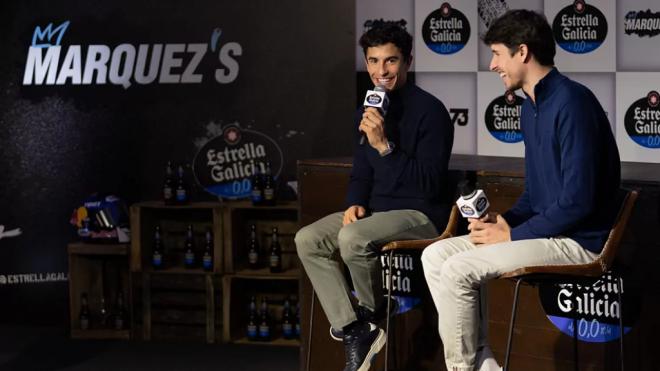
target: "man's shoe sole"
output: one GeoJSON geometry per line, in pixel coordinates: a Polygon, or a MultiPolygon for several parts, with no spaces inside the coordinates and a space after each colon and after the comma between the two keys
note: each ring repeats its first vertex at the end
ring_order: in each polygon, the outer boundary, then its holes
{"type": "MultiPolygon", "coordinates": [[[[334,335],[332,329],[334,328],[330,327],[329,334],[330,332],[330,337],[335,340],[340,342],[343,341],[343,336],[341,338],[334,335]]],[[[343,331],[342,334],[343,335],[343,331]]]]}
{"type": "Polygon", "coordinates": [[[371,346],[369,351],[364,360],[362,364],[357,371],[369,371],[372,363],[378,353],[383,347],[387,341],[384,329],[378,329],[379,332],[377,337],[371,346]]]}

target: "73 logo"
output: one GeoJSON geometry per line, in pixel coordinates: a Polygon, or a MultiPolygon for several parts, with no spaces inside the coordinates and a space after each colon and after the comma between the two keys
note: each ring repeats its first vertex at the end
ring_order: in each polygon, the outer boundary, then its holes
{"type": "Polygon", "coordinates": [[[466,126],[468,123],[468,114],[469,110],[468,109],[458,108],[450,108],[449,112],[451,117],[452,124],[455,125],[462,126],[466,126]]]}

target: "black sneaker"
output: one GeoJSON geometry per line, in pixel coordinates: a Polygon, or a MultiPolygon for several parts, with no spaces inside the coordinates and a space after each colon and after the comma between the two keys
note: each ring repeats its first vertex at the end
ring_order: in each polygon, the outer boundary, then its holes
{"type": "Polygon", "coordinates": [[[343,341],[345,349],[346,365],[344,371],[368,371],[372,362],[377,354],[383,347],[387,339],[384,331],[372,323],[364,322],[358,322],[348,331],[344,335],[343,341]]]}
{"type": "MultiPolygon", "coordinates": [[[[381,321],[386,319],[387,313],[386,300],[384,300],[379,307],[375,312],[373,312],[366,308],[359,306],[356,311],[357,316],[359,321],[367,321],[373,323],[377,323],[381,321]]],[[[343,330],[330,327],[329,332],[331,338],[337,341],[343,341],[344,334],[343,330]]],[[[399,307],[398,301],[393,298],[390,301],[390,318],[394,317],[397,314],[399,307]]]]}

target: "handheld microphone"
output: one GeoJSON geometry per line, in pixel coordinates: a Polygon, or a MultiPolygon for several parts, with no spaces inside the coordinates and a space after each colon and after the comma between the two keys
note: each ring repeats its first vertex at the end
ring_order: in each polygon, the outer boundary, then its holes
{"type": "MultiPolygon", "coordinates": [[[[365,98],[363,104],[364,107],[372,107],[377,108],[383,117],[386,116],[389,105],[389,99],[387,95],[387,90],[381,85],[376,85],[373,90],[367,90],[365,98]]],[[[359,142],[360,145],[363,145],[365,141],[366,135],[362,132],[359,142]]]]}
{"type": "Polygon", "coordinates": [[[468,218],[479,218],[486,213],[487,210],[490,205],[488,200],[483,190],[475,188],[474,184],[466,180],[462,180],[458,185],[461,195],[456,203],[463,217],[468,218]]]}

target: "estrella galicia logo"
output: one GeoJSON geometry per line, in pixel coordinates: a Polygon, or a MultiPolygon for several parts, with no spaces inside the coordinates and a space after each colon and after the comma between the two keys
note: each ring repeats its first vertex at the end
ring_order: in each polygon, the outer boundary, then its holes
{"type": "Polygon", "coordinates": [[[266,169],[266,162],[270,161],[274,177],[278,177],[283,165],[283,153],[278,144],[270,137],[258,131],[242,129],[236,123],[223,127],[221,134],[211,139],[202,146],[195,156],[193,163],[193,172],[198,183],[208,192],[217,196],[233,199],[249,197],[252,190],[251,177],[257,169],[263,174],[266,169]]]}
{"type": "Polygon", "coordinates": [[[516,143],[522,141],[523,137],[520,125],[520,120],[521,106],[524,99],[511,91],[506,91],[504,95],[498,97],[491,102],[486,109],[485,118],[486,126],[491,135],[500,141],[507,143],[516,143]]]}
{"type": "Polygon", "coordinates": [[[434,52],[439,54],[446,55],[454,54],[464,48],[468,41],[470,36],[470,25],[466,16],[457,9],[451,7],[450,3],[444,2],[440,8],[430,13],[425,20],[422,27],[422,33],[424,41],[428,48],[434,52]]]}
{"type": "Polygon", "coordinates": [[[463,215],[465,215],[469,216],[475,214],[475,211],[468,205],[464,205],[462,206],[461,207],[461,211],[463,215]]]}
{"type": "Polygon", "coordinates": [[[632,104],[625,113],[624,120],[625,128],[628,135],[633,141],[642,146],[647,148],[656,149],[660,148],[660,94],[656,91],[651,91],[644,97],[639,99],[632,104]]]}
{"type": "Polygon", "coordinates": [[[620,292],[625,310],[623,320],[624,334],[629,332],[639,316],[641,304],[641,299],[638,294],[626,293],[609,271],[601,277],[597,282],[590,286],[572,284],[568,283],[552,284],[540,284],[539,289],[539,294],[543,308],[549,320],[562,332],[572,337],[575,330],[573,319],[576,316],[578,340],[588,342],[606,342],[613,341],[619,338],[619,318],[621,310],[618,300],[620,292]]]}
{"type": "Polygon", "coordinates": [[[583,54],[591,52],[600,47],[606,38],[608,30],[606,18],[600,10],[582,0],[576,0],[573,4],[564,8],[558,13],[553,22],[553,34],[558,45],[564,50],[570,53],[579,54],[583,54]]]}
{"type": "Polygon", "coordinates": [[[652,12],[648,9],[645,11],[630,11],[625,15],[624,24],[624,31],[626,35],[636,34],[640,37],[646,36],[651,37],[657,36],[660,32],[660,12],[652,12]]]}
{"type": "Polygon", "coordinates": [[[378,94],[372,94],[367,97],[367,100],[369,104],[377,105],[381,103],[382,99],[378,94]]]}

